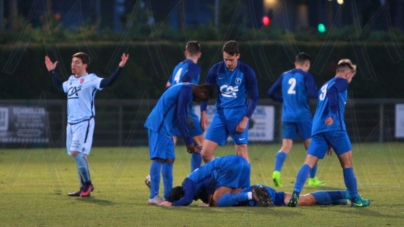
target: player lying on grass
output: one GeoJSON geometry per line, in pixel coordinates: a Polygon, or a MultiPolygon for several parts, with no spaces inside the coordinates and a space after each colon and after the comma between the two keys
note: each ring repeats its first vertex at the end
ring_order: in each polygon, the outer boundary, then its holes
{"type": "MultiPolygon", "coordinates": [[[[291,197],[291,193],[285,192],[278,192],[269,186],[259,184],[253,185],[243,189],[236,189],[231,193],[222,194],[217,203],[217,207],[240,206],[285,206],[291,197]]],[[[319,191],[301,195],[297,205],[301,206],[324,205],[346,205],[350,204],[349,193],[347,190],[339,190],[335,191],[319,191]]],[[[205,203],[209,205],[212,186],[206,185],[194,197],[195,200],[200,199],[205,203]]],[[[170,198],[171,201],[177,201],[184,197],[185,193],[184,189],[180,185],[171,191],[170,198]]]]}
{"type": "Polygon", "coordinates": [[[223,194],[230,193],[235,189],[249,187],[250,177],[250,164],[243,157],[234,155],[228,155],[230,156],[218,157],[195,170],[186,177],[182,184],[184,195],[174,200],[169,197],[167,200],[159,204],[165,206],[186,206],[192,203],[195,196],[197,196],[200,191],[206,191],[206,188],[213,188],[211,195],[211,200],[210,204],[217,207],[217,202],[223,194]]]}

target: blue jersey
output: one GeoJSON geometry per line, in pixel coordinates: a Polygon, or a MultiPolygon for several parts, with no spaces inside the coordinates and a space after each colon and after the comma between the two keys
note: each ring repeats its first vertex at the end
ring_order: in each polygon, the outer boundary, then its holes
{"type": "Polygon", "coordinates": [[[170,86],[183,82],[189,82],[194,84],[198,84],[199,83],[201,68],[198,64],[195,64],[192,60],[188,59],[186,59],[178,64],[174,69],[172,74],[169,80],[168,81],[168,85],[170,86]]]}
{"type": "Polygon", "coordinates": [[[71,124],[76,124],[90,119],[95,116],[94,98],[97,90],[102,90],[100,84],[103,79],[99,77],[94,74],[86,74],[78,78],[74,77],[76,76],[71,75],[68,80],[63,83],[63,90],[67,95],[68,103],[67,101],[68,123],[71,124]]]}
{"type": "MultiPolygon", "coordinates": [[[[193,172],[189,174],[182,184],[183,188],[185,192],[185,196],[179,200],[172,203],[172,206],[184,206],[188,205],[193,202],[194,197],[199,195],[200,192],[207,191],[207,194],[213,194],[214,190],[221,186],[226,186],[220,183],[227,180],[224,178],[230,178],[234,175],[239,175],[235,170],[246,171],[245,167],[249,168],[250,166],[246,160],[242,157],[234,155],[228,155],[230,156],[219,157],[215,158],[199,168],[194,170],[193,172]]],[[[246,187],[249,185],[237,185],[236,188],[239,186],[242,187],[246,187]]],[[[249,178],[249,173],[244,176],[249,178]]],[[[240,182],[244,183],[244,178],[240,182]]]]}
{"type": "Polygon", "coordinates": [[[187,145],[193,143],[192,139],[190,136],[187,124],[188,107],[193,101],[192,84],[188,83],[182,83],[175,85],[166,90],[160,98],[150,114],[149,115],[144,125],[145,127],[154,131],[160,134],[171,136],[174,130],[179,129],[187,145]]]}
{"type": "Polygon", "coordinates": [[[312,75],[311,74],[300,69],[293,69],[283,73],[268,91],[268,95],[275,100],[283,103],[282,122],[299,122],[311,119],[312,115],[310,109],[309,98],[316,98],[317,96],[318,90],[312,75]],[[278,93],[280,89],[282,92],[282,97],[278,93]]]}
{"type": "MultiPolygon", "coordinates": [[[[214,65],[210,70],[206,79],[207,84],[215,85],[216,84],[218,88],[218,96],[216,104],[217,109],[224,109],[229,108],[244,107],[248,105],[248,108],[245,115],[250,118],[255,109],[258,102],[258,91],[256,75],[255,74],[251,67],[239,61],[238,62],[237,66],[233,71],[229,71],[224,61],[214,65]],[[248,104],[248,95],[250,96],[251,100],[248,104]]],[[[201,103],[201,111],[206,110],[207,102],[201,103]]]]}
{"type": "Polygon", "coordinates": [[[330,131],[341,130],[346,131],[344,119],[345,106],[347,98],[347,90],[348,84],[347,80],[340,78],[335,77],[323,85],[318,93],[317,109],[313,119],[312,134],[313,135],[323,132],[330,131]],[[325,120],[330,117],[332,117],[334,121],[333,125],[328,126],[325,124],[325,120]]]}

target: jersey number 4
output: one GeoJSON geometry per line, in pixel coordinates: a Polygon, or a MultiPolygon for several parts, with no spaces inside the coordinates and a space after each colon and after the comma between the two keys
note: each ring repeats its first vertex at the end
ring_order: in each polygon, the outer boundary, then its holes
{"type": "Polygon", "coordinates": [[[182,70],[182,68],[180,68],[175,75],[174,80],[176,83],[179,83],[180,81],[182,70]]]}

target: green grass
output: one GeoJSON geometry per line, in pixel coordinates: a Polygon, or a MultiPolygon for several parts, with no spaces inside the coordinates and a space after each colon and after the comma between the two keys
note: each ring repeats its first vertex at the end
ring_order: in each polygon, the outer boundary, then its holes
{"type": "MultiPolygon", "coordinates": [[[[363,197],[371,199],[373,204],[367,208],[354,208],[343,206],[320,206],[289,208],[285,207],[261,208],[249,207],[215,208],[198,207],[199,200],[187,207],[159,207],[147,205],[148,190],[144,183],[144,178],[148,173],[150,164],[147,147],[105,148],[93,148],[89,160],[92,178],[95,188],[91,198],[70,198],[66,196],[67,192],[78,190],[78,182],[75,161],[65,153],[65,149],[0,149],[0,226],[401,226],[404,221],[404,163],[404,145],[400,143],[386,143],[384,144],[354,144],[354,169],[357,177],[359,191],[363,197]]],[[[274,157],[280,146],[264,144],[251,144],[249,149],[252,166],[251,182],[272,185],[272,176],[274,157]]],[[[320,189],[344,189],[342,172],[335,154],[319,162],[318,177],[327,182],[327,186],[320,189]]],[[[282,174],[283,187],[276,190],[292,191],[296,174],[303,162],[305,155],[302,144],[296,144],[285,162],[282,174]]],[[[183,146],[177,146],[177,159],[174,166],[174,185],[179,185],[189,172],[189,155],[183,146]]],[[[220,156],[234,153],[234,145],[228,145],[217,150],[215,155],[220,156]]],[[[319,190],[319,188],[305,187],[303,193],[319,190]]]]}

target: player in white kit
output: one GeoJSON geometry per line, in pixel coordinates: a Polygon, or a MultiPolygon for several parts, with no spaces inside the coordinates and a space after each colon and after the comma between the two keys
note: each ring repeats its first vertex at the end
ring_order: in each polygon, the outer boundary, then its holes
{"type": "Polygon", "coordinates": [[[55,69],[58,62],[52,62],[48,56],[45,56],[45,64],[54,84],[58,90],[63,91],[67,93],[68,121],[66,132],[66,146],[68,154],[72,156],[75,160],[77,165],[80,182],[80,190],[72,193],[68,193],[68,196],[72,196],[89,197],[94,188],[92,184],[86,157],[90,152],[92,144],[95,121],[94,120],[95,112],[94,101],[95,95],[97,90],[101,90],[105,87],[112,85],[120,73],[129,58],[128,54],[122,54],[119,66],[113,74],[107,78],[101,78],[92,73],[87,73],[87,68],[91,58],[85,53],[81,51],[73,55],[71,66],[72,74],[65,83],[57,76],[55,69]]]}

